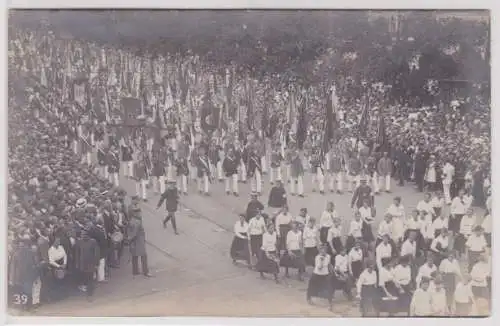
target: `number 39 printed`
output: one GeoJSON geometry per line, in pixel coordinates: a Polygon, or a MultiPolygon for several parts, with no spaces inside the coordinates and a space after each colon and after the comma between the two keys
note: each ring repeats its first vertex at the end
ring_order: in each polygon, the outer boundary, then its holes
{"type": "Polygon", "coordinates": [[[14,294],[13,297],[15,306],[16,305],[24,305],[28,303],[28,296],[24,294],[14,294]]]}

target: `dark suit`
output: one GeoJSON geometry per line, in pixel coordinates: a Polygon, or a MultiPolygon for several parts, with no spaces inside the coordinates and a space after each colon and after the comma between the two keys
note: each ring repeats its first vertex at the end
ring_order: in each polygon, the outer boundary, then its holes
{"type": "Polygon", "coordinates": [[[179,196],[177,188],[169,188],[162,194],[157,205],[158,209],[163,203],[165,200],[165,206],[167,211],[167,215],[163,222],[164,226],[170,219],[175,232],[177,232],[175,213],[177,210],[179,202],[179,196]]]}

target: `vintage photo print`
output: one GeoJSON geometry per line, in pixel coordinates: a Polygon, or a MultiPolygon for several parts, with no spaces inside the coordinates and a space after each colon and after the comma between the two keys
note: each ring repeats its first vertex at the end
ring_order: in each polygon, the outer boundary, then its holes
{"type": "Polygon", "coordinates": [[[492,315],[492,235],[490,10],[334,10],[236,9],[232,10],[130,9],[10,9],[8,13],[7,59],[8,93],[8,153],[6,271],[7,314],[20,317],[419,317],[486,317],[492,315]]]}

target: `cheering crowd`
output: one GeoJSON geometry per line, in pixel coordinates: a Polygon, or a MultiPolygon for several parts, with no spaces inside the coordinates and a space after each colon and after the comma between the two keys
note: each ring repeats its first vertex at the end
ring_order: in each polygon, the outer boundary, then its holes
{"type": "MultiPolygon", "coordinates": [[[[238,196],[240,184],[250,182],[253,198],[235,226],[235,236],[231,249],[232,260],[243,260],[263,275],[272,273],[277,281],[280,268],[297,269],[302,280],[309,266],[313,267],[307,291],[307,301],[318,296],[327,298],[331,305],[335,290],[341,289],[349,300],[359,296],[363,317],[382,312],[403,312],[415,316],[456,314],[462,316],[470,314],[479,299],[489,300],[491,285],[490,267],[491,227],[489,107],[461,112],[458,106],[411,109],[405,106],[388,106],[375,102],[364,136],[358,129],[364,108],[361,104],[337,108],[339,138],[325,153],[321,147],[321,100],[311,101],[309,108],[312,118],[302,145],[299,136],[282,100],[273,103],[269,127],[262,132],[251,132],[245,124],[227,120],[227,128],[207,131],[200,95],[207,83],[217,95],[220,82],[208,71],[185,68],[186,77],[170,71],[178,79],[177,98],[191,96],[191,105],[172,100],[172,90],[160,94],[136,88],[134,78],[124,81],[120,74],[145,75],[145,68],[135,72],[134,58],[123,63],[126,49],[100,49],[98,45],[70,40],[57,40],[52,34],[18,31],[9,44],[9,286],[14,304],[35,307],[41,302],[57,301],[76,288],[92,297],[95,281],[103,282],[120,263],[124,246],[128,245],[131,251],[134,275],[139,273],[137,257],[141,257],[143,275],[149,276],[139,202],[148,200],[151,192],[165,194],[167,183],[178,185],[180,194],[188,195],[194,182],[200,194],[211,195],[214,181],[224,182],[226,196],[238,196]],[[92,101],[95,92],[87,91],[81,104],[71,85],[71,76],[88,73],[89,88],[101,88],[110,93],[141,96],[148,92],[143,104],[155,121],[160,110],[168,111],[160,128],[148,120],[138,127],[123,126],[109,119],[120,110],[107,95],[99,105],[92,101]],[[353,215],[348,232],[343,231],[333,203],[315,220],[304,207],[298,215],[287,210],[288,195],[305,197],[305,182],[321,193],[351,191],[353,215]],[[411,182],[425,195],[415,210],[406,213],[402,198],[396,196],[391,207],[376,207],[376,196],[382,192],[391,192],[391,178],[397,179],[400,185],[411,182]],[[126,204],[126,194],[119,186],[121,174],[136,181],[136,192],[130,205],[126,204]],[[258,199],[265,181],[273,185],[267,209],[258,199]],[[383,120],[387,141],[381,145],[373,126],[383,120]],[[100,72],[103,65],[126,66],[118,74],[111,72],[103,76],[100,72]],[[385,216],[377,228],[372,224],[377,214],[385,216]],[[485,216],[479,216],[478,206],[486,208],[485,216]]],[[[171,68],[166,64],[163,73],[152,74],[151,84],[163,83],[171,68]]],[[[183,67],[193,67],[200,58],[190,56],[179,64],[183,67]]],[[[236,78],[234,90],[244,88],[244,78],[236,78]]],[[[173,211],[170,218],[177,233],[173,211]]]]}

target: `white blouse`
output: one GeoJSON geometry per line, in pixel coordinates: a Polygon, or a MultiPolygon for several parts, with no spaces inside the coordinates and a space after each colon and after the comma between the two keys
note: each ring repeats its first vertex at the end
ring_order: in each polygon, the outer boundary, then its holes
{"type": "Polygon", "coordinates": [[[459,282],[456,286],[454,295],[455,301],[455,302],[460,303],[469,303],[473,301],[474,299],[474,295],[472,291],[471,284],[472,283],[465,284],[461,282],[459,282]]]}
{"type": "Polygon", "coordinates": [[[461,200],[463,199],[459,197],[455,197],[452,201],[450,209],[450,214],[455,215],[457,214],[462,215],[466,213],[466,210],[465,201],[461,200]]]}
{"type": "Polygon", "coordinates": [[[317,275],[328,275],[329,273],[328,265],[330,264],[331,259],[330,255],[324,255],[326,256],[318,255],[315,258],[315,264],[313,273],[317,275]]]}
{"type": "Polygon", "coordinates": [[[292,219],[292,215],[289,213],[283,214],[285,213],[280,213],[276,218],[275,223],[278,227],[281,225],[287,225],[291,223],[292,219]]]}
{"type": "Polygon", "coordinates": [[[414,258],[416,255],[416,241],[411,242],[408,238],[402,245],[401,250],[401,257],[407,256],[408,255],[412,255],[414,258]]]}
{"type": "Polygon", "coordinates": [[[333,226],[334,224],[333,220],[338,217],[336,211],[334,210],[333,212],[325,211],[322,214],[320,219],[320,223],[319,223],[321,228],[325,227],[329,228],[333,226]]]}
{"type": "Polygon", "coordinates": [[[302,233],[299,231],[295,232],[290,230],[287,234],[286,241],[286,246],[287,250],[299,250],[301,249],[302,237],[302,233]]]}
{"type": "Polygon", "coordinates": [[[62,259],[63,261],[63,265],[66,265],[67,261],[67,255],[63,246],[59,245],[56,249],[56,247],[52,246],[48,249],[48,253],[49,263],[55,265],[60,265],[56,262],[62,259]]]}
{"type": "Polygon", "coordinates": [[[472,234],[472,230],[474,226],[476,223],[476,217],[472,215],[473,216],[464,215],[461,220],[459,233],[466,236],[466,237],[472,234]]]}
{"type": "Polygon", "coordinates": [[[432,266],[430,266],[426,263],[420,267],[417,275],[416,278],[417,287],[420,287],[420,283],[423,277],[431,278],[431,274],[437,270],[437,268],[433,263],[432,266]]]}
{"type": "Polygon", "coordinates": [[[362,236],[362,225],[363,221],[362,220],[356,221],[357,220],[352,220],[350,223],[349,234],[355,238],[361,238],[362,236]]]}
{"type": "Polygon", "coordinates": [[[277,233],[275,232],[272,233],[266,232],[263,235],[262,241],[262,245],[261,249],[266,252],[275,251],[276,251],[277,239],[277,233]]]}
{"type": "Polygon", "coordinates": [[[387,213],[391,214],[393,217],[394,218],[399,218],[404,219],[405,217],[405,209],[403,205],[401,204],[398,206],[394,205],[396,204],[391,204],[387,210],[387,213]]]}
{"type": "Polygon", "coordinates": [[[411,281],[411,269],[409,265],[406,267],[400,264],[394,268],[393,272],[394,280],[397,284],[404,285],[408,285],[411,281]]]}
{"type": "Polygon", "coordinates": [[[361,273],[356,285],[357,287],[357,293],[361,295],[361,290],[363,285],[367,285],[369,286],[376,285],[377,281],[377,275],[375,271],[373,270],[370,272],[366,269],[361,273]]]}
{"type": "Polygon", "coordinates": [[[473,252],[482,252],[486,250],[487,246],[486,240],[484,236],[485,235],[480,234],[482,235],[476,236],[475,234],[471,234],[467,240],[466,245],[469,250],[473,252]]]}
{"type": "Polygon", "coordinates": [[[341,231],[340,226],[332,226],[328,231],[327,237],[327,241],[330,242],[335,238],[341,237],[341,231]]]}
{"type": "Polygon", "coordinates": [[[312,248],[317,246],[318,233],[318,229],[314,226],[314,227],[305,226],[303,233],[304,247],[308,248],[312,248]]]}
{"type": "Polygon", "coordinates": [[[258,219],[255,217],[249,221],[248,230],[250,235],[262,235],[265,231],[265,227],[266,227],[264,219],[261,217],[258,219]]]}
{"type": "Polygon", "coordinates": [[[439,271],[444,274],[452,274],[450,273],[456,274],[456,275],[461,277],[461,270],[459,265],[458,260],[454,259],[451,262],[448,258],[443,260],[442,261],[439,267],[439,271]]]}
{"type": "Polygon", "coordinates": [[[379,286],[385,286],[385,283],[390,281],[394,281],[394,279],[392,271],[387,269],[387,268],[384,267],[379,270],[379,286]]]}
{"type": "Polygon", "coordinates": [[[348,255],[350,264],[357,261],[362,261],[363,259],[363,252],[360,247],[359,249],[355,247],[350,250],[348,255]]]}
{"type": "Polygon", "coordinates": [[[471,285],[473,286],[482,287],[486,287],[487,285],[487,278],[491,276],[490,273],[490,266],[488,263],[484,262],[477,262],[473,267],[470,274],[471,278],[471,285]]]}
{"type": "Polygon", "coordinates": [[[248,228],[249,226],[247,222],[243,222],[243,226],[240,221],[237,221],[234,226],[234,232],[236,237],[243,239],[247,239],[247,236],[241,234],[245,233],[248,233],[248,228]]]}
{"type": "Polygon", "coordinates": [[[347,273],[349,269],[348,260],[348,256],[346,255],[340,255],[340,254],[335,256],[335,269],[341,272],[346,273],[347,273]]]}
{"type": "Polygon", "coordinates": [[[444,237],[440,235],[432,241],[430,248],[431,250],[439,252],[447,249],[449,245],[449,237],[447,236],[444,237]],[[437,245],[440,244],[441,248],[442,249],[438,250],[437,245]]]}
{"type": "Polygon", "coordinates": [[[444,218],[440,217],[436,219],[435,219],[433,223],[432,224],[433,233],[434,233],[439,230],[439,231],[444,228],[447,229],[448,229],[449,225],[449,220],[448,218],[444,218]]]}
{"type": "Polygon", "coordinates": [[[381,238],[385,235],[388,235],[390,238],[392,235],[392,222],[388,222],[384,220],[382,220],[379,225],[378,230],[378,237],[381,238]]]}

